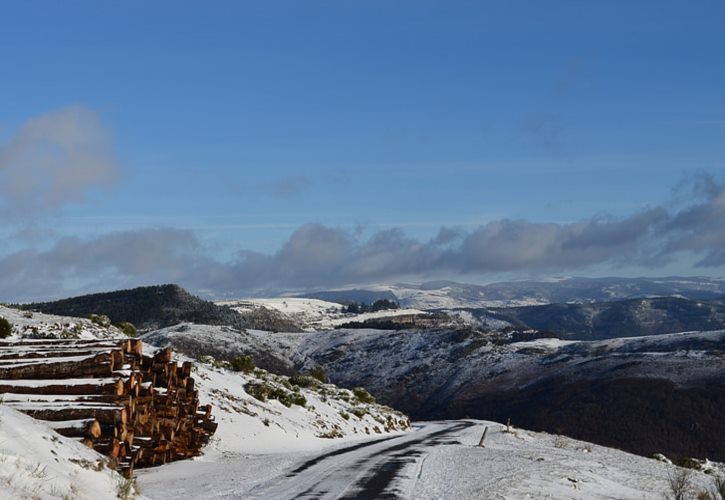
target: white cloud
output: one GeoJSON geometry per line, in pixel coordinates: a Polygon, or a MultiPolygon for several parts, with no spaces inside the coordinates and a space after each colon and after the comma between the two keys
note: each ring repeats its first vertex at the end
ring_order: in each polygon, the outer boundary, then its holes
{"type": "Polygon", "coordinates": [[[0,147],[0,213],[7,217],[31,217],[52,212],[68,203],[82,201],[90,189],[100,186],[110,186],[118,179],[119,172],[113,156],[109,135],[100,124],[95,113],[81,106],[70,106],[29,120],[21,127],[10,141],[0,147]]]}

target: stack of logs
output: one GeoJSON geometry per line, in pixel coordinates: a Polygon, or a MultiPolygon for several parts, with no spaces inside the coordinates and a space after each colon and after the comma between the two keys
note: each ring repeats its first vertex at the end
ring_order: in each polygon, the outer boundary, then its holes
{"type": "Polygon", "coordinates": [[[160,350],[153,356],[143,355],[141,341],[135,339],[119,340],[45,340],[0,341],[0,399],[3,403],[40,420],[45,420],[61,435],[76,438],[108,457],[126,477],[131,477],[135,467],[151,466],[198,455],[217,427],[209,405],[200,406],[194,380],[191,376],[191,363],[178,364],[172,361],[170,348],[160,350]]]}

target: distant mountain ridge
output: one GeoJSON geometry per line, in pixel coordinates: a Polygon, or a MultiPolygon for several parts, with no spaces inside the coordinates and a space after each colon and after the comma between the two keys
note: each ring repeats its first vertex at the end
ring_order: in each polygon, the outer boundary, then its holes
{"type": "Polygon", "coordinates": [[[390,290],[400,299],[401,305],[408,307],[428,308],[485,307],[503,307],[575,302],[576,303],[601,302],[640,298],[677,296],[697,300],[714,299],[725,295],[725,279],[696,277],[634,278],[588,278],[572,277],[546,281],[518,281],[494,283],[485,285],[462,284],[450,281],[429,282],[420,284],[399,284],[390,286],[390,290]]]}
{"type": "Polygon", "coordinates": [[[657,335],[687,331],[704,331],[725,329],[725,296],[715,300],[693,300],[676,297],[660,297],[654,298],[591,303],[563,303],[533,306],[487,309],[470,309],[473,315],[489,315],[499,320],[506,321],[516,328],[548,331],[563,339],[588,340],[598,340],[619,337],[629,337],[649,335],[657,335]]]}
{"type": "Polygon", "coordinates": [[[481,285],[442,280],[417,283],[377,284],[364,288],[310,292],[301,296],[343,303],[352,302],[369,302],[382,298],[398,301],[402,307],[430,310],[487,307],[506,307],[560,303],[581,303],[614,301],[630,299],[676,296],[696,300],[706,300],[725,296],[725,278],[687,277],[640,278],[621,278],[615,277],[595,278],[568,277],[555,279],[500,282],[481,285]]]}

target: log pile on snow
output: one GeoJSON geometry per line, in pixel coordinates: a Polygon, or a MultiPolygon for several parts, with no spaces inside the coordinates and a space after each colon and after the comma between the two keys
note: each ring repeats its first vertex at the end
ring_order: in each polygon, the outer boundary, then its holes
{"type": "Polygon", "coordinates": [[[3,403],[40,420],[46,420],[59,434],[80,439],[88,446],[110,457],[128,478],[136,467],[151,466],[198,455],[217,427],[209,405],[200,406],[194,380],[191,376],[191,362],[179,364],[171,360],[171,349],[162,349],[152,356],[142,354],[142,342],[134,339],[121,340],[28,340],[0,342],[0,399],[3,403]]]}

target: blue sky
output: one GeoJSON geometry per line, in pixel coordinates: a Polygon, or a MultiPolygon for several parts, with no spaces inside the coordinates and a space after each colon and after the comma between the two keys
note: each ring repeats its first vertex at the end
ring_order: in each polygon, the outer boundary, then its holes
{"type": "Polygon", "coordinates": [[[267,289],[313,288],[443,276],[468,281],[564,274],[592,275],[725,274],[718,245],[725,241],[723,180],[725,153],[725,5],[720,1],[640,1],[584,2],[570,1],[430,2],[162,2],[17,2],[1,7],[0,42],[0,204],[4,238],[0,246],[0,270],[8,276],[0,294],[6,300],[174,280],[202,293],[224,295],[267,289]],[[119,256],[109,241],[125,248],[133,241],[135,262],[119,256]],[[689,213],[699,213],[707,223],[680,225],[689,213]],[[432,243],[441,231],[455,235],[432,243]]]}

